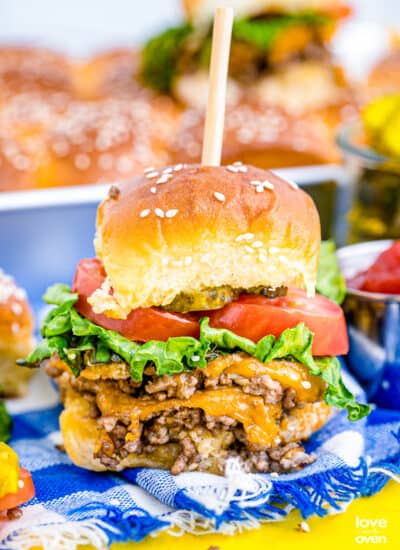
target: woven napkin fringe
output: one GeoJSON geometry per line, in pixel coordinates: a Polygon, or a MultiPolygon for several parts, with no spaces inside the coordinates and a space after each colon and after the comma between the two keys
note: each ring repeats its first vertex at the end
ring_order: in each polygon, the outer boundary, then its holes
{"type": "Polygon", "coordinates": [[[74,550],[81,545],[88,545],[100,550],[107,549],[109,542],[109,525],[99,520],[89,520],[91,521],[70,522],[66,522],[35,526],[19,530],[8,537],[1,543],[0,550],[29,550],[36,547],[48,550],[74,550]]]}
{"type": "Polygon", "coordinates": [[[244,483],[247,478],[245,488],[238,488],[236,483],[231,486],[230,500],[224,510],[219,509],[218,515],[213,496],[220,500],[221,494],[218,488],[203,487],[186,488],[179,491],[175,497],[175,505],[180,508],[193,511],[206,518],[215,518],[214,528],[218,530],[223,523],[245,521],[250,517],[259,520],[277,520],[282,519],[294,508],[298,508],[305,519],[315,514],[322,517],[328,514],[330,508],[340,510],[342,503],[350,501],[360,496],[368,478],[368,467],[365,460],[361,459],[358,465],[353,468],[343,464],[339,467],[294,480],[284,481],[277,479],[272,481],[261,475],[250,475],[242,474],[244,483]],[[253,485],[253,492],[249,488],[253,485]]]}
{"type": "MultiPolygon", "coordinates": [[[[122,513],[117,508],[109,506],[107,512],[101,519],[97,518],[77,521],[62,521],[49,524],[35,525],[20,529],[12,533],[0,543],[0,550],[29,550],[35,546],[47,550],[76,550],[78,547],[88,545],[96,549],[101,550],[108,548],[111,542],[125,542],[131,540],[138,542],[149,534],[171,526],[170,521],[165,521],[160,518],[152,517],[143,510],[138,509],[122,513]]],[[[85,513],[92,507],[87,506],[78,511],[85,513]]],[[[104,515],[104,504],[101,511],[104,515]]]]}

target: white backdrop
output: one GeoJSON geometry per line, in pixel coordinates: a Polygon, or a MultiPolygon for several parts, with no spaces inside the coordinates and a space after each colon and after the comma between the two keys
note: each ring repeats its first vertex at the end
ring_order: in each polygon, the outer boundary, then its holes
{"type": "MultiPolygon", "coordinates": [[[[181,17],[180,0],[0,0],[0,40],[23,41],[43,43],[64,49],[73,54],[80,55],[114,44],[130,44],[138,42],[145,37],[169,24],[173,24],[181,17]]],[[[359,19],[400,25],[400,0],[351,0],[357,10],[359,19]]]]}

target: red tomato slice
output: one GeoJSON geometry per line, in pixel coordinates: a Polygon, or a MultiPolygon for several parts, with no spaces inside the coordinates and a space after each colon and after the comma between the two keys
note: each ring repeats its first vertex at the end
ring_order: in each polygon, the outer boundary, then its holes
{"type": "Polygon", "coordinates": [[[0,498],[0,512],[9,510],[17,507],[32,499],[35,495],[35,489],[30,472],[24,469],[25,468],[20,468],[19,479],[22,485],[16,493],[12,493],[4,496],[0,498]]]}
{"type": "Polygon", "coordinates": [[[301,290],[290,290],[287,296],[282,298],[270,299],[261,296],[245,295],[220,310],[195,314],[174,314],[155,308],[142,308],[132,311],[126,320],[112,319],[102,314],[95,314],[86,299],[103,283],[106,275],[101,262],[97,259],[84,259],[78,265],[73,284],[73,290],[79,294],[79,299],[75,307],[82,315],[102,327],[115,330],[129,339],[137,341],[159,340],[163,341],[174,336],[199,336],[198,318],[206,315],[210,317],[212,326],[229,329],[237,334],[256,341],[269,333],[277,337],[287,328],[292,328],[302,321],[315,335],[313,349],[314,355],[338,355],[348,353],[348,340],[344,315],[340,307],[326,298],[319,296],[309,299],[301,290]]]}
{"type": "Polygon", "coordinates": [[[229,304],[220,310],[210,312],[210,325],[216,327],[226,328],[241,336],[248,338],[256,342],[268,333],[277,337],[287,328],[292,328],[302,322],[314,333],[313,354],[317,356],[346,354],[348,350],[348,339],[344,314],[341,307],[323,296],[317,295],[313,298],[308,298],[303,290],[289,289],[287,296],[273,299],[269,299],[262,296],[250,295],[243,295],[236,301],[229,304]]]}
{"type": "Polygon", "coordinates": [[[98,258],[84,259],[79,262],[72,286],[72,290],[80,295],[75,307],[79,313],[96,324],[110,330],[115,330],[127,338],[135,341],[144,342],[150,340],[157,340],[166,341],[169,337],[180,336],[192,336],[197,337],[199,334],[198,315],[171,313],[155,308],[140,308],[132,311],[125,320],[112,319],[103,314],[98,314],[93,311],[87,299],[103,282],[106,276],[103,265],[98,258]]]}

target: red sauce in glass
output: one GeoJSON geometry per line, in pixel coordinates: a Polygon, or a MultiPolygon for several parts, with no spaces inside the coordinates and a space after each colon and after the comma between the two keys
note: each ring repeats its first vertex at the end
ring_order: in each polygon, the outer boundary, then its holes
{"type": "Polygon", "coordinates": [[[400,294],[400,241],[396,241],[392,246],[381,254],[369,269],[355,276],[347,281],[347,286],[352,289],[360,290],[374,293],[393,294],[400,294]]]}

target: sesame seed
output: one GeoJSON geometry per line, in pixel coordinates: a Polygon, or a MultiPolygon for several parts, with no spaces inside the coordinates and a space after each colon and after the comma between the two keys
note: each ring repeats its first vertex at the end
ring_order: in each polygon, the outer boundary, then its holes
{"type": "Polygon", "coordinates": [[[184,164],[178,164],[174,166],[173,170],[175,171],[179,171],[183,169],[184,168],[184,164]]]}
{"type": "Polygon", "coordinates": [[[255,248],[261,248],[263,245],[262,241],[255,241],[252,243],[252,247],[255,248]]]}
{"type": "Polygon", "coordinates": [[[12,303],[11,308],[12,312],[16,315],[20,315],[22,313],[23,309],[21,304],[17,303],[13,302],[15,303],[12,303]]]}
{"type": "Polygon", "coordinates": [[[248,170],[247,166],[243,166],[245,165],[237,167],[237,172],[242,173],[247,173],[248,171],[248,170]]]}
{"type": "Polygon", "coordinates": [[[248,183],[251,185],[256,186],[262,185],[262,182],[258,180],[252,180],[248,183]]]}
{"type": "Polygon", "coordinates": [[[274,184],[267,180],[266,180],[262,183],[264,187],[265,188],[270,190],[274,190],[275,189],[274,184]]]}
{"type": "Polygon", "coordinates": [[[301,384],[304,389],[311,389],[311,383],[308,381],[302,381],[301,384]]]}
{"type": "Polygon", "coordinates": [[[256,188],[256,192],[261,193],[264,191],[264,187],[261,183],[261,185],[258,185],[256,188]]]}
{"type": "Polygon", "coordinates": [[[165,212],[165,216],[168,218],[172,218],[178,213],[178,209],[170,209],[165,212]]]}
{"type": "Polygon", "coordinates": [[[164,211],[160,208],[155,208],[154,212],[156,216],[158,216],[160,218],[164,218],[164,211]]]}
{"type": "Polygon", "coordinates": [[[15,334],[19,332],[20,331],[20,327],[19,323],[15,322],[13,324],[12,322],[11,329],[12,333],[15,334]]]}
{"type": "Polygon", "coordinates": [[[296,190],[299,189],[299,186],[294,182],[290,180],[287,180],[287,182],[289,185],[291,187],[296,190]]]}
{"type": "Polygon", "coordinates": [[[273,254],[277,253],[279,252],[279,248],[275,247],[270,247],[269,250],[270,253],[273,254]]]}
{"type": "Polygon", "coordinates": [[[260,253],[259,258],[260,262],[262,263],[266,263],[267,261],[267,257],[265,255],[261,254],[260,253]]]}
{"type": "Polygon", "coordinates": [[[154,194],[157,192],[157,188],[153,186],[153,187],[150,188],[150,192],[154,194]]]}
{"type": "Polygon", "coordinates": [[[225,195],[219,192],[214,192],[214,196],[218,201],[223,202],[225,201],[225,195]]]}
{"type": "Polygon", "coordinates": [[[171,174],[173,171],[173,167],[168,167],[163,170],[163,174],[171,174]]]}
{"type": "Polygon", "coordinates": [[[240,161],[236,161],[231,165],[236,166],[241,166],[244,164],[240,161]]]}
{"type": "Polygon", "coordinates": [[[151,172],[146,174],[146,178],[151,179],[155,178],[159,176],[159,172],[157,171],[153,171],[155,172],[151,172]]]}
{"type": "Polygon", "coordinates": [[[150,209],[145,209],[141,211],[139,215],[141,218],[145,218],[146,217],[150,214],[150,209]]]}
{"type": "Polygon", "coordinates": [[[17,288],[14,294],[17,299],[22,300],[26,299],[27,297],[26,291],[25,290],[21,288],[17,288]]]}
{"type": "Polygon", "coordinates": [[[156,182],[156,184],[162,184],[167,183],[171,176],[170,174],[163,174],[156,182]]]}
{"type": "Polygon", "coordinates": [[[143,170],[144,174],[147,174],[155,171],[155,168],[154,167],[150,167],[143,170]]]}
{"type": "Polygon", "coordinates": [[[243,240],[253,240],[254,238],[254,234],[252,233],[246,233],[239,235],[236,239],[237,242],[241,242],[243,240]]]}
{"type": "Polygon", "coordinates": [[[254,251],[250,246],[246,245],[244,247],[246,251],[252,254],[253,252],[254,254],[254,251]]]}
{"type": "Polygon", "coordinates": [[[197,355],[193,355],[191,358],[192,362],[198,362],[200,359],[201,358],[197,355]]]}
{"type": "Polygon", "coordinates": [[[229,165],[228,167],[227,165],[227,170],[229,170],[229,171],[234,173],[238,173],[238,168],[234,167],[236,166],[229,165]]]}
{"type": "Polygon", "coordinates": [[[19,489],[25,488],[24,487],[25,485],[24,480],[20,479],[19,478],[18,485],[19,489]]]}

